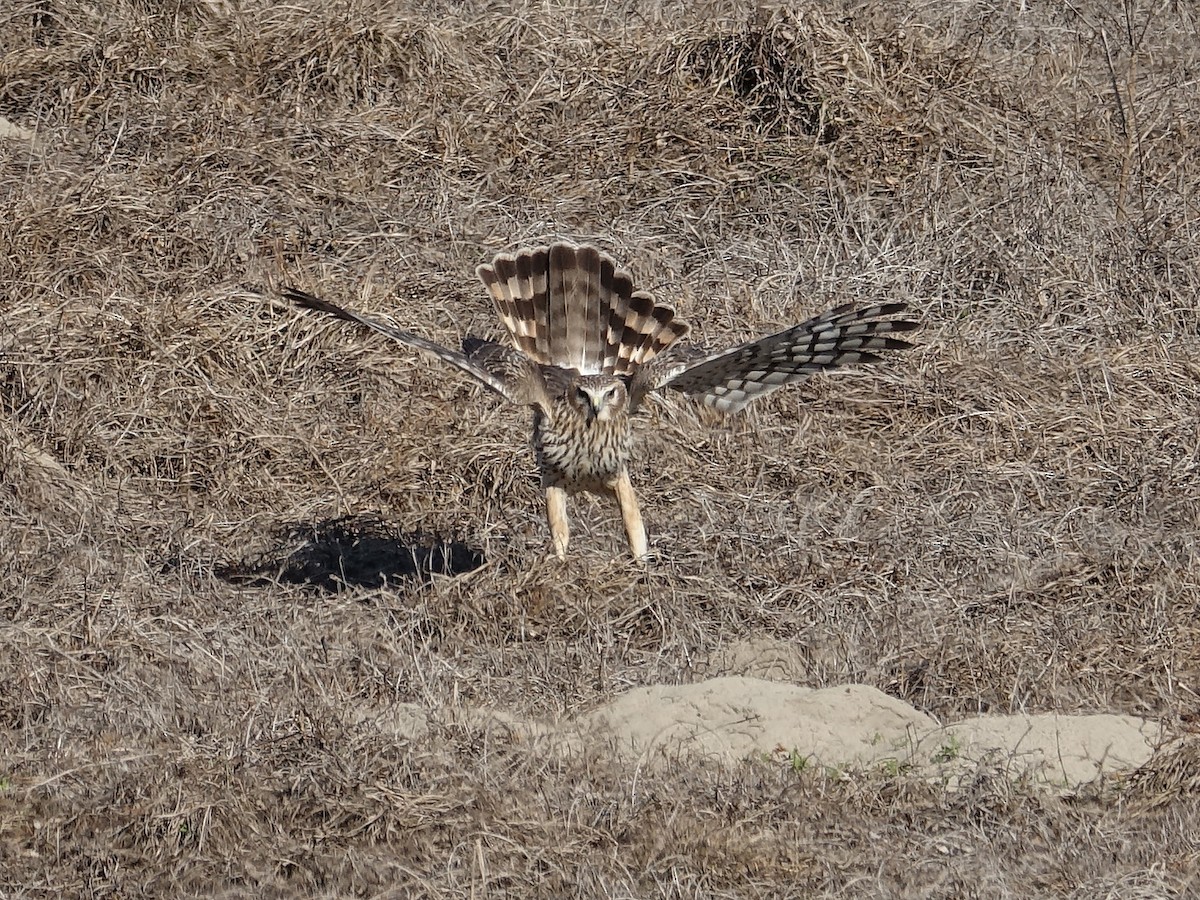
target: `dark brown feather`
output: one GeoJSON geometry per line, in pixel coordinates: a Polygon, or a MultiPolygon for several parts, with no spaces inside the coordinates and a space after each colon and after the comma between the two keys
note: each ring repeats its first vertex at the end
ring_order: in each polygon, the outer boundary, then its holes
{"type": "Polygon", "coordinates": [[[688,327],[669,306],[656,303],[647,293],[635,293],[628,273],[618,268],[612,258],[596,248],[559,242],[547,247],[522,250],[513,255],[502,254],[477,270],[516,346],[540,363],[571,369],[582,374],[630,374],[687,333],[688,327]],[[510,297],[522,297],[520,302],[511,302],[510,297]]]}

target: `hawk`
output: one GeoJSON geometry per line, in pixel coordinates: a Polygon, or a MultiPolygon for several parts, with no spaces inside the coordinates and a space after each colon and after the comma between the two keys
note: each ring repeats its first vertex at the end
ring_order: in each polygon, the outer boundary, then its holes
{"type": "Polygon", "coordinates": [[[876,351],[909,349],[912,344],[892,335],[917,329],[918,322],[893,317],[907,309],[903,302],[839,306],[791,328],[729,349],[708,352],[680,342],[690,329],[672,309],[633,287],[631,276],[598,248],[561,242],[499,256],[477,270],[515,347],[468,336],[459,352],[291,287],[283,292],[288,301],[371,329],[456,367],[512,403],[533,408],[533,437],[554,551],[565,559],[569,538],[566,497],[581,491],[616,497],[633,557],[644,561],[648,551],[646,531],[627,468],[632,450],[631,420],[649,393],[669,389],[691,395],[724,412],[738,412],[753,399],[834,366],[881,361],[876,351]]]}

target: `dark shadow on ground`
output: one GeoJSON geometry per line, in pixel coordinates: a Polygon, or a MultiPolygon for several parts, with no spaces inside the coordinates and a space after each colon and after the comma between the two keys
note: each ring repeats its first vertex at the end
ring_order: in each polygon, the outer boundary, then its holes
{"type": "Polygon", "coordinates": [[[265,553],[255,559],[218,566],[215,574],[228,581],[241,584],[264,585],[278,582],[311,585],[331,593],[347,587],[378,587],[402,582],[428,584],[434,575],[460,575],[478,568],[486,561],[483,553],[462,542],[423,532],[400,533],[378,519],[347,517],[314,523],[287,525],[279,530],[275,544],[279,549],[265,553]]]}

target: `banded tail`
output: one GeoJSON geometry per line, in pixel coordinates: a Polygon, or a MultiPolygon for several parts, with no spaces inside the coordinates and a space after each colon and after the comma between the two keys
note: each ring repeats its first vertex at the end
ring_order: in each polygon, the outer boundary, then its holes
{"type": "Polygon", "coordinates": [[[518,348],[537,363],[575,370],[581,374],[629,375],[688,333],[688,327],[669,306],[659,304],[647,293],[633,290],[630,274],[617,266],[612,258],[595,247],[560,243],[497,256],[490,265],[480,265],[476,271],[494,300],[499,315],[518,348]]]}

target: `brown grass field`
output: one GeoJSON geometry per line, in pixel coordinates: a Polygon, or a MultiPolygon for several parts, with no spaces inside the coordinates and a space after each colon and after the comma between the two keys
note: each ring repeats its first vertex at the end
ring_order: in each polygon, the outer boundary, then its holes
{"type": "Polygon", "coordinates": [[[9,0],[0,15],[0,700],[0,897],[994,897],[1147,898],[1200,896],[1200,268],[1200,20],[1192,3],[1086,0],[840,0],[767,8],[732,2],[545,3],[198,0],[9,0]],[[551,560],[525,414],[425,358],[282,303],[279,288],[295,284],[448,344],[500,328],[473,268],[496,253],[559,236],[601,244],[690,321],[704,344],[744,341],[846,301],[906,300],[924,324],[915,349],[870,369],[812,380],[727,419],[672,395],[642,418],[634,473],[657,559],[646,569],[630,561],[614,506],[576,500],[571,559],[551,560]],[[1169,739],[1142,769],[1062,793],[985,768],[955,787],[906,771],[833,771],[763,754],[735,765],[628,766],[602,741],[555,753],[507,721],[566,722],[639,685],[692,683],[719,673],[730,652],[765,641],[794,650],[800,685],[870,684],[947,723],[986,712],[1126,713],[1161,721],[1169,739]],[[300,582],[360,536],[379,551],[451,539],[483,560],[473,572],[333,590],[300,582]],[[401,734],[396,709],[424,709],[428,727],[401,734]]]}

